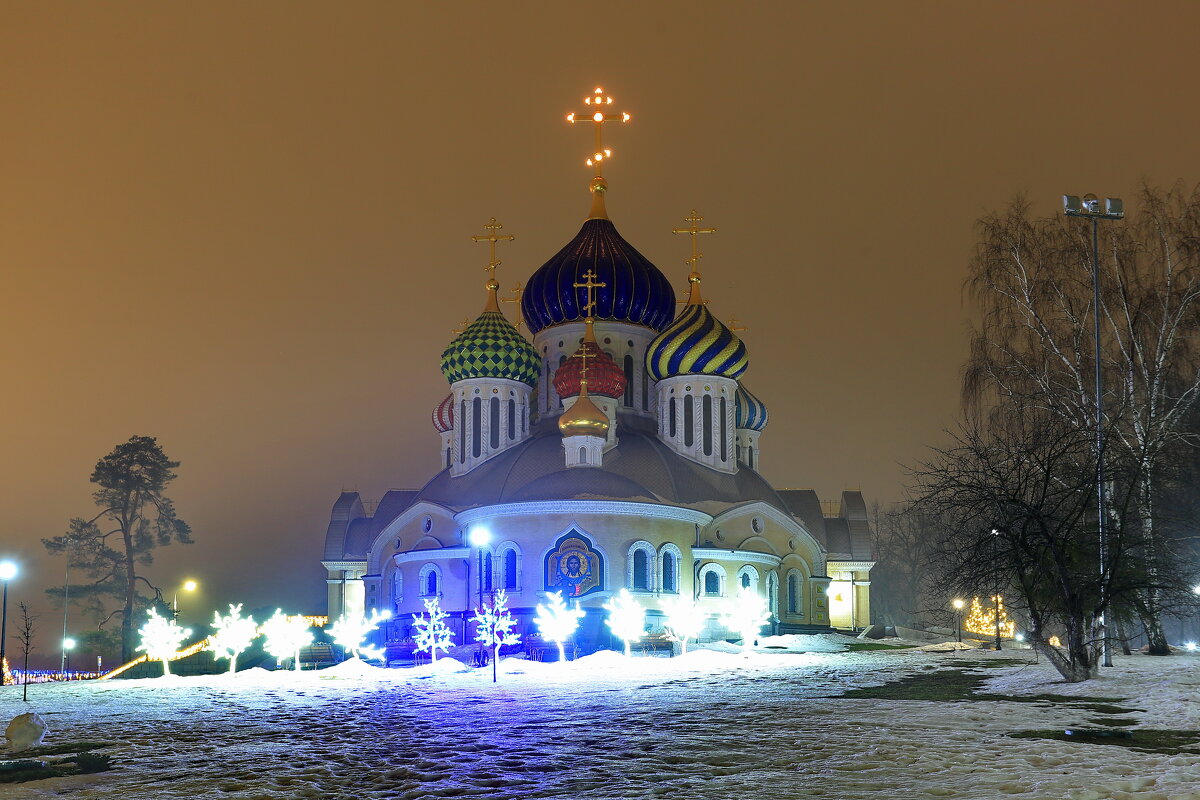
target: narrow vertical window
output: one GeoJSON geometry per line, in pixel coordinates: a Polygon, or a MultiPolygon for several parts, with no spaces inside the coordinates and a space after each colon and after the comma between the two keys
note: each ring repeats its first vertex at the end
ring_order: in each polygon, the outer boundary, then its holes
{"type": "Polygon", "coordinates": [[[481,431],[482,423],[482,405],[481,398],[476,397],[472,401],[472,452],[474,457],[480,457],[482,446],[482,435],[481,431]]]}
{"type": "Polygon", "coordinates": [[[467,404],[464,399],[460,404],[460,411],[458,423],[455,427],[458,435],[459,443],[459,457],[460,463],[465,462],[466,454],[466,436],[467,404]]]}
{"type": "Polygon", "coordinates": [[[702,399],[703,441],[703,451],[706,456],[712,455],[713,448],[712,435],[713,431],[712,420],[712,399],[711,395],[705,394],[702,399]]]}
{"type": "Polygon", "coordinates": [[[484,556],[480,579],[481,586],[481,590],[485,592],[491,592],[493,588],[493,557],[491,553],[485,553],[484,556]]]}
{"type": "Polygon", "coordinates": [[[683,410],[683,429],[684,446],[691,447],[694,441],[693,408],[693,396],[689,394],[684,397],[683,410]]]}
{"type": "Polygon", "coordinates": [[[429,596],[437,596],[438,592],[438,584],[437,573],[432,570],[428,574],[427,579],[426,594],[429,596]]]}
{"type": "Polygon", "coordinates": [[[508,399],[508,438],[510,441],[515,440],[517,433],[517,420],[515,399],[508,399]]]}
{"type": "Polygon", "coordinates": [[[641,375],[642,391],[642,409],[649,411],[649,376],[643,371],[641,375]]]}
{"type": "Polygon", "coordinates": [[[648,562],[647,555],[645,550],[639,549],[633,553],[633,565],[632,569],[633,573],[632,588],[635,590],[648,590],[648,562]]]}
{"type": "Polygon", "coordinates": [[[669,401],[669,435],[672,439],[676,437],[676,401],[674,397],[671,397],[669,401]]]}
{"type": "Polygon", "coordinates": [[[662,559],[662,590],[668,592],[677,592],[676,581],[675,557],[672,553],[668,552],[663,554],[662,559]]]}
{"type": "Polygon", "coordinates": [[[448,468],[452,465],[452,451],[450,447],[447,447],[445,454],[445,467],[448,468]]]}
{"type": "Polygon", "coordinates": [[[587,452],[585,447],[580,447],[579,452],[579,464],[587,464],[587,452]]]}
{"type": "Polygon", "coordinates": [[[500,429],[501,425],[500,416],[500,401],[498,397],[493,396],[490,400],[489,405],[489,437],[490,447],[494,450],[499,448],[500,442],[500,429]]]}
{"type": "Polygon", "coordinates": [[[720,439],[720,455],[722,462],[727,461],[728,457],[727,431],[726,414],[726,398],[722,396],[719,402],[720,425],[719,429],[720,439]]]}
{"type": "Polygon", "coordinates": [[[504,588],[507,590],[515,590],[517,587],[517,555],[515,550],[510,549],[505,552],[504,559],[504,588]]]}
{"type": "Polygon", "coordinates": [[[798,596],[797,577],[794,575],[788,575],[787,595],[788,599],[788,609],[789,613],[796,613],[798,609],[798,596]]]}
{"type": "Polygon", "coordinates": [[[714,571],[708,571],[704,577],[704,591],[706,595],[719,595],[720,591],[720,579],[718,574],[714,571]]]}
{"type": "Polygon", "coordinates": [[[632,355],[626,355],[623,360],[625,379],[626,377],[626,386],[623,401],[625,407],[633,408],[633,393],[634,389],[633,372],[633,359],[632,355]]]}

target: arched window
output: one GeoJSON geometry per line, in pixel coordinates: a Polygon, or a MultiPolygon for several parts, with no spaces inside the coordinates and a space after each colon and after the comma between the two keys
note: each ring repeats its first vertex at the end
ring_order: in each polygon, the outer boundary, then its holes
{"type": "Polygon", "coordinates": [[[743,572],[740,576],[740,581],[742,589],[750,589],[751,580],[749,575],[743,572]]]}
{"type": "Polygon", "coordinates": [[[511,441],[515,439],[517,434],[516,421],[516,407],[515,400],[510,398],[508,401],[508,439],[511,441]]]}
{"type": "Polygon", "coordinates": [[[391,596],[393,609],[397,609],[402,599],[403,576],[400,568],[396,567],[391,574],[391,596]]]}
{"type": "Polygon", "coordinates": [[[759,584],[759,573],[753,566],[745,565],[738,570],[737,577],[737,586],[739,591],[745,590],[757,592],[759,584]]]}
{"type": "Polygon", "coordinates": [[[439,568],[433,564],[425,564],[421,569],[419,575],[419,589],[421,597],[436,597],[440,596],[441,585],[440,572],[439,568]]]}
{"type": "Polygon", "coordinates": [[[712,399],[711,395],[705,394],[702,400],[703,438],[703,451],[706,456],[712,454],[713,448],[712,433],[713,435],[712,416],[712,399]]]}
{"type": "Polygon", "coordinates": [[[787,581],[787,608],[789,613],[796,614],[800,613],[801,609],[801,589],[800,576],[796,571],[792,571],[788,576],[787,581]]]}
{"type": "Polygon", "coordinates": [[[719,575],[715,572],[711,571],[705,574],[704,585],[704,593],[710,595],[720,595],[720,584],[719,575]]]}
{"type": "Polygon", "coordinates": [[[489,551],[483,554],[480,582],[481,591],[490,592],[493,590],[493,577],[494,573],[493,560],[493,556],[489,551]]]}
{"type": "Polygon", "coordinates": [[[459,457],[460,463],[464,463],[466,456],[466,427],[467,413],[466,415],[467,404],[465,400],[460,401],[460,410],[459,421],[455,428],[459,442],[459,457]]]}
{"type": "Polygon", "coordinates": [[[507,549],[504,554],[504,579],[503,583],[505,590],[516,590],[518,574],[517,553],[515,549],[507,549]]]}
{"type": "Polygon", "coordinates": [[[653,590],[653,572],[655,560],[655,550],[649,542],[639,541],[632,544],[627,554],[627,562],[628,568],[627,585],[631,590],[644,592],[653,590]]]}
{"type": "Polygon", "coordinates": [[[579,464],[587,464],[587,454],[586,447],[579,447],[579,464]]]}
{"type": "Polygon", "coordinates": [[[669,400],[669,435],[672,439],[676,437],[677,424],[676,423],[676,399],[672,396],[669,400]]]}
{"type": "Polygon", "coordinates": [[[447,447],[445,454],[445,467],[448,468],[452,465],[452,452],[450,447],[447,447]]]}
{"type": "Polygon", "coordinates": [[[498,397],[491,397],[489,404],[489,433],[490,445],[492,449],[498,449],[500,442],[500,401],[498,397]]]}
{"type": "Polygon", "coordinates": [[[719,428],[720,440],[720,455],[722,462],[727,461],[728,457],[726,410],[726,398],[722,396],[719,402],[720,424],[719,428]]]}
{"type": "Polygon", "coordinates": [[[679,593],[679,578],[681,559],[681,554],[678,547],[668,542],[660,548],[658,561],[660,566],[659,579],[659,590],[666,593],[679,593]]]}
{"type": "Polygon", "coordinates": [[[649,589],[648,578],[648,563],[647,554],[645,550],[640,549],[634,552],[633,561],[633,572],[632,589],[639,590],[645,591],[649,589]]]}
{"type": "Polygon", "coordinates": [[[644,370],[641,375],[642,391],[642,410],[650,410],[649,399],[649,377],[644,370]]]}
{"type": "Polygon", "coordinates": [[[701,569],[699,575],[700,584],[703,596],[712,597],[724,596],[726,588],[726,574],[724,568],[715,563],[707,563],[701,569]]]}
{"type": "Polygon", "coordinates": [[[474,457],[479,457],[481,453],[482,443],[481,439],[482,415],[482,405],[481,398],[477,397],[472,400],[472,452],[474,457]]]}
{"type": "Polygon", "coordinates": [[[633,408],[634,377],[633,366],[633,359],[632,355],[626,355],[623,360],[625,379],[626,377],[626,386],[623,401],[623,406],[633,408]]]}
{"type": "Polygon", "coordinates": [[[684,429],[683,433],[684,445],[691,448],[694,440],[694,432],[693,419],[694,415],[693,408],[693,396],[689,394],[684,397],[683,410],[683,425],[684,429]]]}

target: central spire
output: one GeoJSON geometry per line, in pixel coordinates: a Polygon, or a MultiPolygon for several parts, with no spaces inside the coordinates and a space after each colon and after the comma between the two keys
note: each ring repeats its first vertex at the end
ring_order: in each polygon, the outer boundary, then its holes
{"type": "Polygon", "coordinates": [[[627,122],[632,118],[628,112],[613,112],[609,110],[613,102],[613,98],[605,94],[601,87],[597,87],[592,95],[584,99],[585,105],[589,107],[577,117],[575,112],[568,114],[566,120],[572,124],[589,120],[594,123],[594,149],[592,154],[586,161],[586,166],[594,168],[595,174],[590,183],[589,189],[593,196],[592,206],[587,219],[608,219],[604,202],[604,198],[608,185],[602,174],[604,160],[612,157],[612,151],[603,145],[603,125],[608,122],[627,122]]]}
{"type": "Polygon", "coordinates": [[[701,276],[698,265],[702,255],[699,250],[698,238],[700,234],[709,234],[717,232],[716,228],[702,228],[698,225],[703,219],[696,210],[692,209],[688,217],[683,218],[690,223],[688,228],[672,228],[672,232],[676,234],[691,234],[691,257],[684,262],[689,265],[690,271],[688,277],[689,291],[688,306],[704,304],[700,291],[701,276]]]}
{"type": "Polygon", "coordinates": [[[504,226],[497,222],[496,218],[491,217],[489,223],[484,226],[488,233],[483,235],[474,235],[470,238],[475,242],[489,242],[489,262],[484,268],[489,274],[489,278],[485,285],[488,292],[488,298],[484,311],[492,311],[499,312],[497,293],[499,284],[495,276],[495,269],[503,263],[496,256],[496,243],[503,241],[513,241],[516,237],[510,234],[502,235],[497,233],[504,226]]]}

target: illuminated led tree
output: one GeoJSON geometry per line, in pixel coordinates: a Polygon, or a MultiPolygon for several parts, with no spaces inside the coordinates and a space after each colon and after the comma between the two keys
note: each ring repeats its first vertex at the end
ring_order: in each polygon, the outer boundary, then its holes
{"type": "Polygon", "coordinates": [[[606,623],[615,636],[623,640],[626,657],[631,656],[631,641],[640,640],[645,632],[645,610],[626,589],[621,589],[604,607],[609,613],[609,617],[606,623]]]}
{"type": "Polygon", "coordinates": [[[261,625],[260,631],[265,638],[264,648],[281,663],[286,657],[294,657],[294,670],[299,671],[301,667],[300,650],[312,642],[313,636],[309,621],[301,616],[292,617],[285,614],[278,608],[274,615],[261,625]]]}
{"type": "Polygon", "coordinates": [[[373,609],[369,617],[348,616],[344,615],[329,627],[329,633],[336,643],[351,654],[351,658],[360,659],[364,657],[370,659],[382,659],[383,651],[375,646],[365,644],[365,638],[392,615],[386,610],[373,609]]]}
{"type": "Polygon", "coordinates": [[[557,645],[560,663],[566,661],[564,643],[576,630],[580,619],[586,614],[582,609],[567,607],[561,592],[555,592],[548,596],[548,604],[538,604],[535,621],[543,638],[553,642],[557,645]]]}
{"type": "Polygon", "coordinates": [[[239,653],[245,650],[258,635],[258,625],[251,616],[241,617],[242,604],[229,604],[229,615],[223,616],[215,610],[213,624],[214,632],[208,639],[206,649],[212,651],[215,659],[226,658],[230,663],[230,674],[236,673],[236,660],[239,653]]]}
{"type": "Polygon", "coordinates": [[[1016,631],[1015,622],[1007,616],[1003,597],[992,596],[988,600],[988,606],[984,607],[981,602],[979,597],[973,597],[970,611],[963,624],[963,628],[968,631],[986,636],[996,636],[996,619],[998,610],[1000,619],[1000,635],[1004,638],[1014,638],[1016,631]]]}
{"type": "Polygon", "coordinates": [[[164,677],[170,674],[169,661],[176,653],[184,640],[192,633],[191,629],[182,628],[172,619],[166,619],[158,615],[156,609],[151,608],[148,612],[149,620],[139,629],[140,643],[136,650],[144,651],[148,659],[162,661],[164,677]]]}
{"type": "Polygon", "coordinates": [[[770,617],[766,600],[751,589],[743,588],[736,597],[728,600],[722,615],[722,623],[728,628],[738,632],[743,640],[743,650],[750,650],[763,625],[769,621],[770,617]]]}
{"type": "Polygon", "coordinates": [[[497,680],[497,662],[499,654],[499,648],[503,645],[518,644],[521,636],[512,630],[516,623],[507,609],[508,597],[502,589],[494,597],[490,606],[477,609],[472,620],[477,626],[475,639],[492,650],[493,682],[497,680]]]}
{"type": "Polygon", "coordinates": [[[687,640],[698,637],[704,626],[706,615],[691,597],[680,597],[663,601],[663,609],[666,614],[665,628],[669,637],[681,643],[681,654],[686,654],[687,640]]]}
{"type": "Polygon", "coordinates": [[[427,615],[415,614],[413,625],[415,632],[416,652],[429,652],[431,656],[431,663],[436,663],[437,654],[439,649],[448,652],[452,645],[452,633],[444,621],[448,615],[440,609],[439,601],[435,598],[423,600],[427,615]]]}

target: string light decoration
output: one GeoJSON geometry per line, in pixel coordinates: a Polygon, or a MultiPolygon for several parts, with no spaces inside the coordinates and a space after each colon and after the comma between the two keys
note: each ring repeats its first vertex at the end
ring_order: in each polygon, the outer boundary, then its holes
{"type": "Polygon", "coordinates": [[[155,608],[150,608],[148,612],[148,621],[139,629],[140,643],[136,649],[145,652],[147,659],[163,661],[163,677],[170,676],[169,661],[178,657],[177,651],[181,643],[192,633],[191,629],[181,628],[174,619],[167,619],[160,616],[155,608]]]}
{"type": "Polygon", "coordinates": [[[445,652],[450,650],[453,644],[452,633],[444,621],[449,615],[441,609],[437,598],[430,598],[423,601],[427,613],[414,615],[413,626],[417,652],[429,652],[431,657],[431,663],[435,663],[439,649],[445,652]]]}
{"type": "Polygon", "coordinates": [[[970,610],[963,623],[963,629],[970,632],[986,636],[994,636],[996,632],[997,608],[1000,616],[1000,634],[1002,638],[1014,639],[1016,634],[1016,623],[1007,615],[1002,595],[989,597],[987,607],[982,604],[979,597],[972,597],[970,610]]]}
{"type": "Polygon", "coordinates": [[[667,618],[664,627],[668,637],[681,643],[681,655],[686,654],[687,643],[689,639],[698,638],[703,628],[707,616],[691,597],[682,596],[665,600],[662,605],[667,618]]]}
{"type": "Polygon", "coordinates": [[[645,610],[626,589],[621,589],[610,601],[604,604],[604,608],[609,612],[609,617],[606,623],[612,632],[624,642],[624,652],[626,657],[631,657],[631,641],[640,640],[645,632],[645,610]]]}
{"type": "Polygon", "coordinates": [[[264,649],[281,663],[286,657],[294,658],[294,671],[300,671],[301,667],[300,650],[313,642],[310,617],[284,615],[281,609],[277,609],[274,615],[260,626],[260,632],[265,638],[264,649]]]}
{"type": "Polygon", "coordinates": [[[477,625],[475,639],[492,650],[493,682],[497,682],[497,663],[499,655],[499,648],[504,645],[518,644],[521,636],[512,630],[516,622],[509,612],[507,605],[508,600],[506,592],[502,590],[495,594],[490,605],[476,611],[472,621],[477,625]]]}
{"type": "Polygon", "coordinates": [[[372,609],[369,617],[348,617],[344,615],[329,628],[329,633],[336,643],[350,653],[352,658],[377,660],[382,658],[384,654],[382,649],[364,643],[365,638],[392,615],[389,610],[372,609]]]}
{"type": "Polygon", "coordinates": [[[727,601],[722,616],[722,624],[732,630],[737,631],[743,640],[743,650],[748,651],[753,647],[754,640],[758,637],[761,627],[769,621],[770,617],[766,599],[750,588],[742,588],[736,597],[727,601]]]}
{"type": "Polygon", "coordinates": [[[560,663],[566,661],[564,643],[577,629],[580,619],[586,614],[582,609],[567,607],[561,592],[548,594],[548,604],[538,604],[535,620],[542,638],[556,643],[560,663]]]}
{"type": "Polygon", "coordinates": [[[207,649],[214,653],[214,659],[227,658],[230,663],[229,674],[235,674],[237,656],[248,647],[259,634],[259,628],[252,616],[241,616],[242,604],[229,604],[229,615],[222,616],[219,612],[214,610],[214,619],[212,625],[214,632],[208,639],[207,649]]]}

